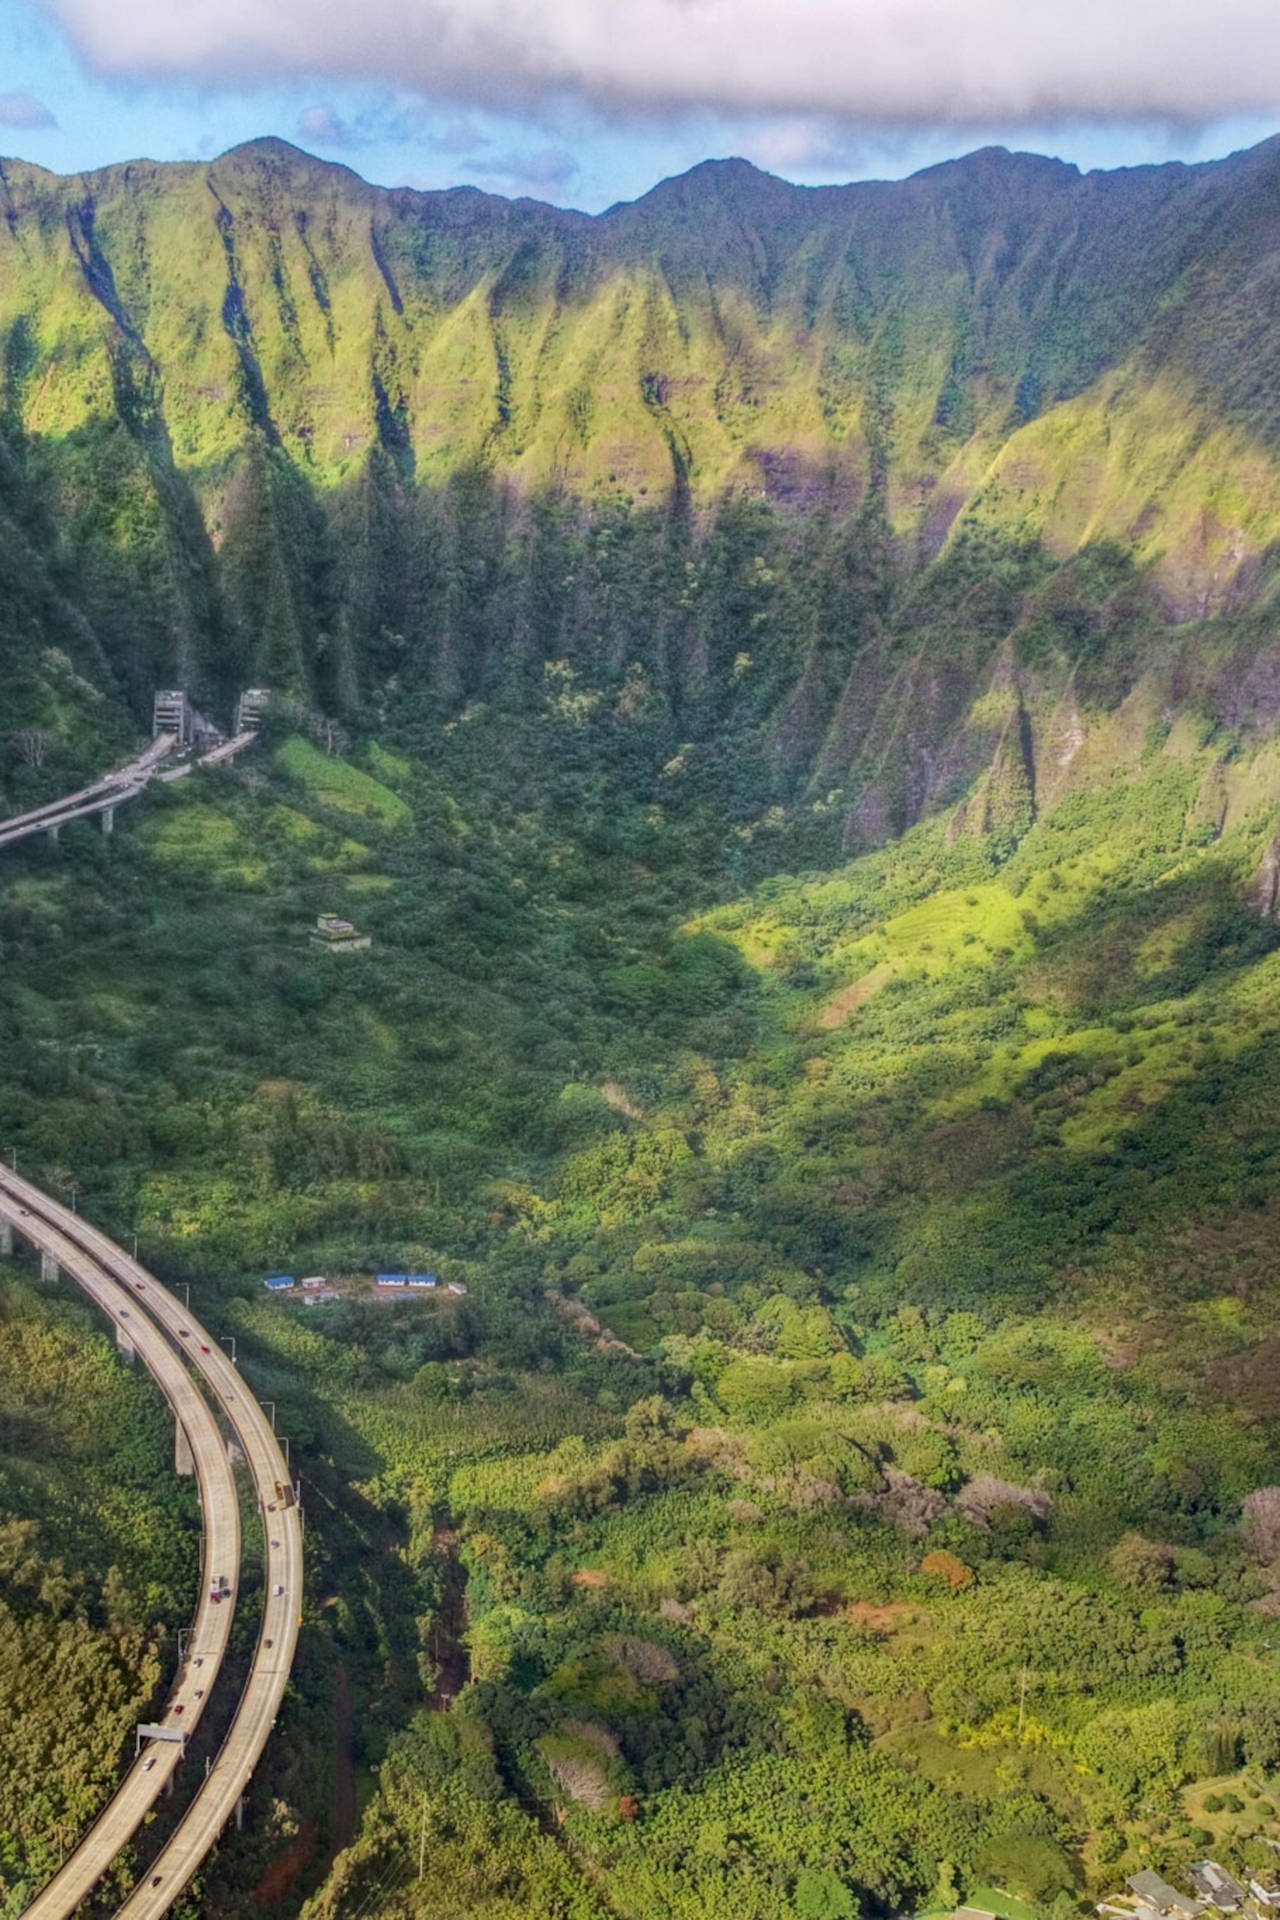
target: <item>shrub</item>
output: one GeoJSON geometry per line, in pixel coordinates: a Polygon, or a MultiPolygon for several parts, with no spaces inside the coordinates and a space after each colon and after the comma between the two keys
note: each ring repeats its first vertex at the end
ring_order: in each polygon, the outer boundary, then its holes
{"type": "Polygon", "coordinates": [[[952,1592],[958,1591],[972,1583],[973,1571],[955,1555],[944,1549],[928,1553],[921,1562],[921,1572],[944,1580],[952,1592]]]}

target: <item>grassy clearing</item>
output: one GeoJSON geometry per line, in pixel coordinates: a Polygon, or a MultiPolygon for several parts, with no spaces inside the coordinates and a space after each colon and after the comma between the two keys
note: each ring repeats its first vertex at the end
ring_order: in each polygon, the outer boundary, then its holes
{"type": "Polygon", "coordinates": [[[371,775],[335,756],[328,755],[300,736],[292,736],[275,751],[275,765],[317,803],[333,811],[361,818],[388,829],[403,826],[412,817],[407,803],[371,775]]]}

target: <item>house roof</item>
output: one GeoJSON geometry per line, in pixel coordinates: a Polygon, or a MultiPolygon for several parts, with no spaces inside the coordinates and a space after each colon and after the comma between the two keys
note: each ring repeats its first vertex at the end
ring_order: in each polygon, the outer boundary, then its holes
{"type": "Polygon", "coordinates": [[[1232,1904],[1239,1904],[1245,1899],[1245,1891],[1242,1885],[1216,1861],[1207,1859],[1192,1863],[1188,1871],[1194,1883],[1199,1887],[1208,1888],[1213,1895],[1225,1895],[1232,1904]]]}
{"type": "Polygon", "coordinates": [[[1142,1900],[1155,1906],[1159,1911],[1194,1917],[1201,1913],[1202,1905],[1182,1894],[1155,1871],[1147,1869],[1129,1877],[1126,1884],[1142,1900]]]}

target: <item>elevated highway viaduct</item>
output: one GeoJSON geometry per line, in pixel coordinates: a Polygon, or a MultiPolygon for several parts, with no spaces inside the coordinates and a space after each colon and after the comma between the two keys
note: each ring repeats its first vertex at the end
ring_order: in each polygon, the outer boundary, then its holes
{"type": "MultiPolygon", "coordinates": [[[[289,1469],[270,1423],[228,1355],[184,1305],[110,1238],[21,1176],[0,1167],[0,1222],[6,1222],[61,1268],[101,1307],[146,1365],[172,1407],[192,1454],[204,1519],[206,1543],[201,1589],[189,1653],[158,1722],[170,1732],[188,1733],[198,1721],[225,1654],[240,1571],[239,1506],[221,1423],[242,1452],[265,1525],[265,1597],[254,1656],[236,1711],[210,1770],[156,1861],[118,1911],[132,1920],[157,1920],[181,1893],[231,1817],[266,1745],[287,1684],[296,1645],[303,1572],[301,1516],[287,1490],[289,1469]],[[232,1598],[214,1602],[212,1586],[226,1578],[232,1598]]],[[[180,1762],[181,1746],[157,1740],[136,1760],[109,1804],[64,1866],[25,1910],[30,1920],[67,1920],[140,1826],[180,1762]]]]}

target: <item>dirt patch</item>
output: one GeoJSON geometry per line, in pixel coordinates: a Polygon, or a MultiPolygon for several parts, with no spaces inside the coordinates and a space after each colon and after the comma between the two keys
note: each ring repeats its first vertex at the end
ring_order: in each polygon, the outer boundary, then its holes
{"type": "Polygon", "coordinates": [[[885,1635],[889,1635],[916,1619],[916,1608],[906,1603],[893,1603],[878,1605],[866,1602],[849,1602],[840,1611],[840,1616],[864,1631],[885,1635]]]}
{"type": "Polygon", "coordinates": [[[1205,1376],[1212,1401],[1226,1400],[1237,1406],[1262,1415],[1273,1415],[1280,1411],[1280,1341],[1268,1340],[1249,1351],[1222,1360],[1209,1368],[1205,1376]]]}
{"type": "Polygon", "coordinates": [[[611,1080],[603,1083],[600,1089],[603,1098],[616,1110],[633,1119],[642,1119],[642,1109],[630,1099],[625,1090],[617,1081],[611,1080]]]}
{"type": "Polygon", "coordinates": [[[254,1891],[253,1898],[255,1903],[270,1908],[283,1901],[308,1863],[316,1847],[318,1835],[315,1825],[307,1825],[270,1864],[254,1891]]]}
{"type": "Polygon", "coordinates": [[[839,991],[826,1002],[818,1014],[816,1024],[819,1029],[832,1030],[844,1024],[866,1001],[887,984],[893,973],[892,967],[888,962],[878,965],[856,982],[839,991]]]}
{"type": "Polygon", "coordinates": [[[448,1524],[440,1523],[433,1532],[432,1553],[442,1564],[439,1607],[432,1624],[430,1650],[437,1672],[436,1688],[427,1704],[432,1711],[445,1711],[469,1680],[469,1660],[465,1642],[467,1624],[466,1575],[458,1554],[457,1535],[448,1524]]]}
{"type": "Polygon", "coordinates": [[[579,1588],[598,1589],[609,1585],[609,1576],[604,1571],[596,1569],[579,1569],[570,1576],[572,1585],[579,1588]]]}
{"type": "Polygon", "coordinates": [[[355,1835],[357,1799],[353,1747],[354,1715],[354,1692],[347,1666],[340,1661],[336,1672],[334,1717],[335,1757],[335,1780],[333,1802],[333,1849],[335,1853],[349,1847],[355,1835]]]}

